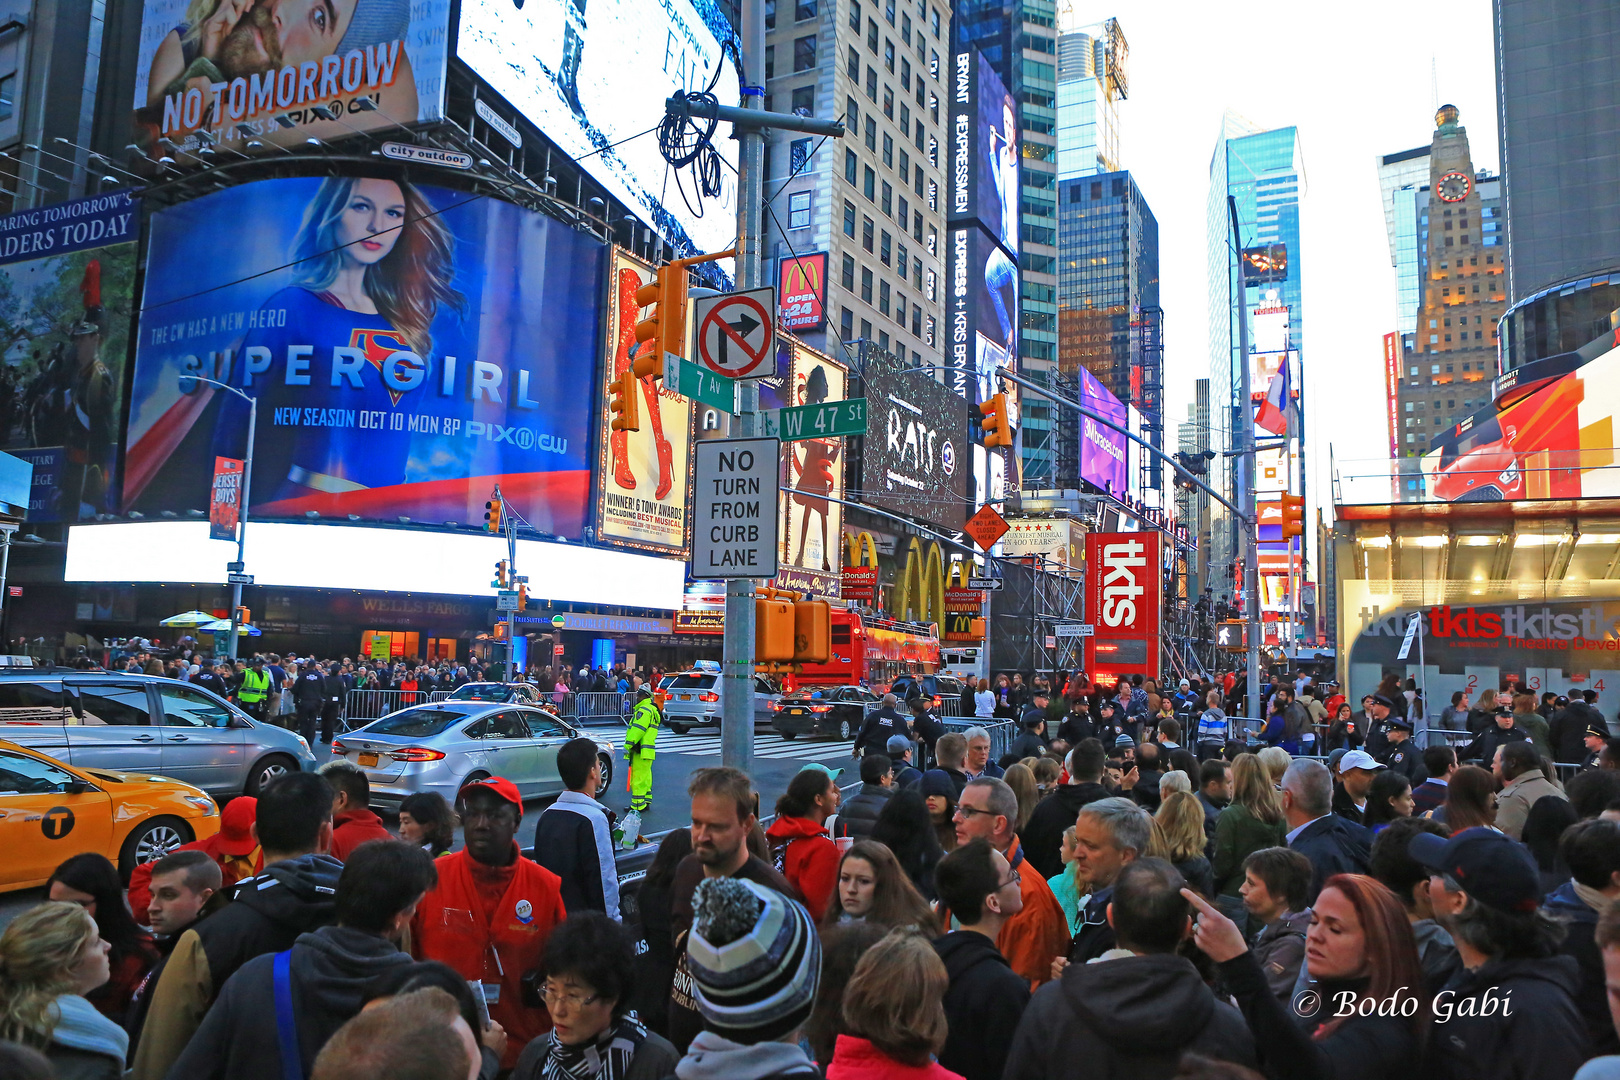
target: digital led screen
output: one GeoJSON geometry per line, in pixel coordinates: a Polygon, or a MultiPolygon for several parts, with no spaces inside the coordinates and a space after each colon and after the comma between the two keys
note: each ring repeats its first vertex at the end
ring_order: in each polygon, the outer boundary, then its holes
{"type": "Polygon", "coordinates": [[[735,36],[713,0],[595,0],[587,6],[582,0],[461,0],[456,55],[623,204],[648,223],[682,255],[725,250],[736,233],[735,183],[738,145],[723,124],[711,143],[721,156],[721,197],[698,202],[689,168],[678,173],[666,166],[655,135],[643,133],[663,115],[663,101],[674,93],[710,89],[721,105],[739,105],[739,86],[734,64],[722,55],[721,42],[735,36]]]}
{"type": "MultiPolygon", "coordinates": [[[[1090,417],[1081,415],[1081,478],[1118,498],[1127,492],[1127,467],[1129,439],[1123,433],[1100,424],[1090,417]]],[[[1127,427],[1128,409],[1086,369],[1081,368],[1077,370],[1081,380],[1081,404],[1123,428],[1127,427]]]]}
{"type": "Polygon", "coordinates": [[[863,445],[862,476],[862,501],[954,531],[962,529],[966,514],[970,406],[929,374],[906,369],[884,353],[873,353],[868,362],[864,381],[868,410],[868,432],[863,445]]]}
{"type": "Polygon", "coordinates": [[[967,48],[954,54],[949,93],[949,162],[947,220],[950,225],[977,223],[1010,252],[1019,251],[1019,199],[1020,195],[1018,105],[994,69],[976,49],[967,48]]]}
{"type": "Polygon", "coordinates": [[[973,403],[982,402],[996,392],[994,373],[999,366],[1017,367],[1019,314],[1019,271],[1012,257],[977,225],[953,227],[948,231],[950,287],[948,293],[947,317],[949,324],[946,360],[950,388],[973,403]]]}
{"type": "Polygon", "coordinates": [[[198,374],[240,390],[257,403],[257,433],[250,478],[250,516],[349,515],[463,523],[481,521],[485,502],[498,482],[508,505],[542,533],[581,536],[590,484],[594,394],[606,249],[601,242],[554,219],[486,197],[376,177],[282,178],[234,187],[165,209],[153,216],[131,395],[123,502],[130,511],[205,508],[214,457],[247,458],[248,405],[237,394],[183,377],[198,374]]]}

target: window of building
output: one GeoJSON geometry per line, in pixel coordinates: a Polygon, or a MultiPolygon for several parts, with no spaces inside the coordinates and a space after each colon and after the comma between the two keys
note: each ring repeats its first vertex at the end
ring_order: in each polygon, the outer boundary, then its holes
{"type": "Polygon", "coordinates": [[[863,189],[865,197],[870,201],[873,201],[875,197],[875,190],[876,178],[874,169],[869,166],[863,166],[863,189]]]}
{"type": "MultiPolygon", "coordinates": [[[[936,138],[929,137],[927,145],[928,160],[931,167],[938,168],[938,142],[936,138]]],[[[917,130],[920,136],[922,132],[922,123],[919,119],[917,123],[917,130]]]]}
{"type": "Polygon", "coordinates": [[[904,139],[907,132],[911,130],[911,118],[909,106],[902,102],[900,106],[900,112],[899,125],[901,133],[901,138],[904,139]]]}
{"type": "Polygon", "coordinates": [[[895,70],[895,63],[896,53],[894,43],[888,39],[884,39],[884,46],[883,55],[885,67],[892,75],[895,70]]]}
{"type": "Polygon", "coordinates": [[[852,96],[846,96],[846,110],[844,118],[849,131],[858,130],[859,126],[859,108],[856,99],[852,96]]]}
{"type": "Polygon", "coordinates": [[[812,84],[793,89],[791,93],[791,107],[793,112],[806,116],[813,116],[815,88],[812,84]]]}
{"type": "Polygon", "coordinates": [[[890,351],[890,339],[887,331],[880,331],[878,334],[878,340],[879,348],[885,351],[890,351]]]}
{"type": "Polygon", "coordinates": [[[847,253],[842,256],[841,265],[841,284],[843,288],[853,290],[855,283],[855,259],[847,253]]]}
{"type": "Polygon", "coordinates": [[[930,8],[930,25],[933,36],[938,39],[941,33],[941,18],[938,8],[930,8]]]}
{"type": "Polygon", "coordinates": [[[766,79],[768,80],[774,77],[774,60],[775,46],[767,46],[765,56],[765,71],[766,79]]]}
{"type": "Polygon", "coordinates": [[[886,281],[879,282],[879,291],[878,308],[881,314],[886,315],[890,314],[890,284],[886,281]]]}
{"type": "Polygon", "coordinates": [[[861,20],[862,16],[860,0],[851,0],[849,11],[849,28],[858,32],[861,27],[861,20]]]}
{"type": "Polygon", "coordinates": [[[852,79],[858,80],[860,76],[860,61],[859,54],[854,45],[848,47],[848,55],[846,65],[847,76],[852,79]]]}
{"type": "Polygon", "coordinates": [[[876,21],[868,18],[867,25],[867,32],[866,43],[867,47],[872,53],[876,54],[878,49],[878,27],[876,21]]]}
{"type": "Polygon", "coordinates": [[[915,121],[914,127],[915,131],[914,144],[919,151],[924,148],[924,127],[922,121],[919,119],[915,121]]]}
{"type": "Polygon", "coordinates": [[[911,45],[911,19],[909,14],[902,14],[901,19],[900,31],[903,44],[911,45]]]}
{"type": "Polygon", "coordinates": [[[924,338],[925,344],[932,346],[936,345],[937,327],[935,316],[926,316],[925,325],[926,329],[924,338]]]}
{"type": "Polygon", "coordinates": [[[776,0],[765,0],[764,9],[764,16],[765,26],[767,30],[775,29],[776,23],[776,0]]]}
{"type": "Polygon", "coordinates": [[[937,201],[937,183],[930,179],[927,183],[927,203],[931,211],[938,210],[937,201]]]}
{"type": "Polygon", "coordinates": [[[928,97],[928,118],[935,123],[939,123],[939,95],[929,90],[928,97]]]}
{"type": "Polygon", "coordinates": [[[846,149],[845,162],[845,177],[847,182],[854,183],[857,181],[858,173],[858,160],[854,151],[846,149]]]}
{"type": "MultiPolygon", "coordinates": [[[[911,69],[909,59],[902,58],[900,62],[901,66],[901,81],[902,89],[909,92],[911,88],[911,69]]],[[[908,125],[903,123],[903,127],[908,125]]]]}
{"type": "Polygon", "coordinates": [[[790,193],[789,198],[789,217],[788,226],[789,230],[796,230],[809,228],[811,224],[811,191],[790,193]]]}
{"type": "Polygon", "coordinates": [[[1405,411],[1409,413],[1413,411],[1413,402],[1408,401],[1404,403],[1405,411]]]}
{"type": "Polygon", "coordinates": [[[937,229],[933,226],[928,226],[927,252],[932,256],[938,254],[937,247],[937,229]]]}
{"type": "Polygon", "coordinates": [[[868,217],[863,217],[862,222],[862,247],[869,253],[873,251],[874,245],[875,226],[873,220],[868,217]]]}
{"type": "Polygon", "coordinates": [[[868,149],[875,152],[877,147],[876,139],[877,131],[875,120],[872,116],[867,116],[865,123],[865,142],[868,149]]]}
{"type": "Polygon", "coordinates": [[[854,205],[850,202],[846,200],[844,204],[843,225],[843,229],[844,233],[853,239],[855,236],[855,229],[856,213],[854,205]]]}
{"type": "MultiPolygon", "coordinates": [[[[906,275],[909,256],[907,246],[902,242],[897,244],[896,255],[896,265],[903,280],[906,275]]],[[[901,234],[902,241],[905,234],[901,234]]]]}
{"type": "Polygon", "coordinates": [[[915,336],[921,337],[922,332],[922,312],[919,306],[913,305],[911,312],[911,333],[915,336]]]}
{"type": "MultiPolygon", "coordinates": [[[[913,281],[916,288],[924,289],[924,279],[922,263],[920,258],[913,258],[912,262],[913,270],[913,281]]],[[[935,299],[933,292],[933,275],[930,271],[929,280],[928,297],[931,301],[935,299]]]]}
{"type": "Polygon", "coordinates": [[[883,265],[887,266],[891,265],[892,255],[892,238],[890,233],[886,230],[881,232],[880,241],[880,259],[883,265]]]}
{"type": "Polygon", "coordinates": [[[910,214],[909,201],[903,196],[899,196],[896,214],[896,219],[903,231],[910,219],[910,214]]]}
{"type": "Polygon", "coordinates": [[[801,22],[816,18],[817,13],[817,0],[796,0],[795,18],[796,22],[801,22]]]}
{"type": "Polygon", "coordinates": [[[813,34],[795,39],[794,46],[794,72],[801,72],[813,69],[816,63],[816,38],[813,34]]]}
{"type": "Polygon", "coordinates": [[[886,217],[892,213],[892,206],[893,190],[892,186],[889,182],[885,181],[881,183],[881,195],[880,208],[886,217]]]}
{"type": "Polygon", "coordinates": [[[894,140],[889,134],[885,133],[882,138],[882,161],[885,167],[892,168],[894,163],[894,140]]]}
{"type": "Polygon", "coordinates": [[[902,149],[899,154],[899,174],[903,182],[910,174],[910,157],[907,151],[902,149]]]}
{"type": "MultiPolygon", "coordinates": [[[[871,303],[873,298],[873,274],[870,268],[861,267],[861,297],[864,302],[871,303]]],[[[870,330],[863,329],[863,337],[869,336],[870,330]]]]}
{"type": "Polygon", "coordinates": [[[863,319],[860,322],[860,338],[863,340],[870,340],[872,336],[872,327],[869,320],[863,319]]]}
{"type": "Polygon", "coordinates": [[[920,76],[916,79],[915,98],[919,109],[925,106],[926,102],[924,82],[920,76]]]}
{"type": "Polygon", "coordinates": [[[841,339],[846,342],[853,338],[853,311],[847,307],[841,308],[840,323],[840,331],[841,339]]]}
{"type": "Polygon", "coordinates": [[[886,118],[894,119],[894,96],[892,88],[885,84],[883,92],[883,112],[886,118]]]}
{"type": "Polygon", "coordinates": [[[923,239],[923,220],[921,212],[913,210],[913,236],[916,241],[921,243],[923,239]]]}
{"type": "Polygon", "coordinates": [[[866,70],[865,91],[869,99],[875,103],[877,100],[877,73],[875,67],[868,66],[866,70]]]}

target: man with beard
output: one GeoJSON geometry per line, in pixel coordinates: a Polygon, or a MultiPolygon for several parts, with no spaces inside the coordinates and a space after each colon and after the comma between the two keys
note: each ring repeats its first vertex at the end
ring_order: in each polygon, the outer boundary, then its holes
{"type": "MultiPolygon", "coordinates": [[[[381,87],[361,86],[361,92],[377,91],[379,114],[404,122],[418,119],[418,105],[414,75],[404,43],[410,27],[410,0],[191,0],[185,21],[174,27],[163,39],[155,53],[148,73],[147,106],[161,109],[165,98],[195,87],[203,92],[206,104],[204,125],[210,122],[215,85],[320,60],[397,41],[401,42],[393,84],[381,87]]],[[[323,125],[311,123],[298,126],[297,139],[321,134],[313,129],[323,125]]],[[[332,120],[326,124],[334,135],[353,129],[332,120]]],[[[171,138],[185,132],[163,131],[171,138]]]]}

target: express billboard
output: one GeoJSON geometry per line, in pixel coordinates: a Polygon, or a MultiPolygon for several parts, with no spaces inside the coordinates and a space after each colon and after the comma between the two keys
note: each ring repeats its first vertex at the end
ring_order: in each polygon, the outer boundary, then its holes
{"type": "Polygon", "coordinates": [[[229,188],[153,215],[128,423],[124,508],[157,511],[205,506],[214,456],[245,457],[248,408],[237,396],[183,377],[199,374],[239,389],[257,402],[257,435],[251,473],[251,513],[256,516],[346,515],[434,522],[477,522],[495,482],[509,504],[542,532],[573,538],[583,530],[589,484],[594,384],[606,251],[602,242],[550,218],[487,197],[373,177],[281,178],[229,188]]]}
{"type": "Polygon", "coordinates": [[[85,520],[117,508],[118,430],[125,392],[125,360],[134,296],[139,206],[129,191],[112,191],[99,196],[24,210],[0,218],[0,447],[35,465],[27,516],[33,523],[85,520]]]}
{"type": "Polygon", "coordinates": [[[643,431],[611,431],[608,386],[630,367],[636,325],[644,313],[636,301],[636,291],[656,278],[650,265],[618,249],[613,250],[609,275],[605,343],[607,359],[599,397],[596,531],[600,539],[621,541],[630,546],[674,553],[684,552],[689,499],[693,401],[682,398],[654,377],[641,378],[640,417],[643,431]]]}
{"type": "Polygon", "coordinates": [[[976,49],[966,48],[954,54],[949,104],[949,152],[950,170],[947,221],[951,225],[976,223],[1005,248],[1015,253],[1019,246],[1019,203],[1020,191],[1017,104],[994,69],[976,49]]]}
{"type": "Polygon", "coordinates": [[[948,256],[950,279],[947,313],[950,325],[946,357],[951,389],[974,403],[985,401],[995,392],[994,369],[1006,365],[1017,366],[1019,316],[1019,271],[1011,255],[975,224],[950,227],[948,256]]]}
{"type": "Polygon", "coordinates": [[[735,233],[736,141],[717,137],[712,144],[723,160],[721,197],[698,202],[696,193],[679,187],[692,182],[667,167],[656,138],[646,133],[650,107],[661,117],[664,99],[678,92],[710,90],[724,106],[739,102],[739,84],[733,64],[724,57],[721,43],[736,36],[713,0],[596,0],[587,7],[583,0],[461,0],[456,55],[608,191],[669,241],[680,256],[725,249],[735,233]]]}
{"type": "Polygon", "coordinates": [[[863,501],[955,531],[961,529],[966,517],[967,494],[969,410],[966,402],[928,374],[908,370],[887,353],[872,352],[866,368],[865,381],[869,425],[863,448],[861,484],[863,501]]]}
{"type": "MultiPolygon", "coordinates": [[[[1127,493],[1127,465],[1129,441],[1123,433],[1098,423],[1090,417],[1081,416],[1080,470],[1082,479],[1117,497],[1127,493]]],[[[1081,381],[1081,404],[1123,428],[1127,426],[1127,408],[1097,378],[1081,367],[1078,371],[1081,381]]]]}
{"type": "Polygon", "coordinates": [[[156,159],[171,152],[160,139],[190,150],[203,141],[240,152],[256,152],[274,145],[302,145],[311,137],[325,140],[442,117],[450,0],[334,0],[322,3],[282,0],[145,0],[137,54],[133,125],[136,144],[156,159]]]}

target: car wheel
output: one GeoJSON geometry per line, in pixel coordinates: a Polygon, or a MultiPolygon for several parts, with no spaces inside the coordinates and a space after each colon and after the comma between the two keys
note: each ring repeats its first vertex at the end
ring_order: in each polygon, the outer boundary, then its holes
{"type": "Polygon", "coordinates": [[[671,723],[667,726],[677,735],[685,735],[690,729],[688,725],[671,723]]]}
{"type": "Polygon", "coordinates": [[[840,740],[850,740],[853,736],[853,732],[851,723],[847,717],[839,720],[837,730],[837,738],[840,740]]]}
{"type": "Polygon", "coordinates": [[[120,872],[126,882],[137,865],[156,861],[194,839],[196,833],[180,818],[164,816],[153,818],[138,825],[126,839],[121,850],[119,861],[120,872]]]}
{"type": "Polygon", "coordinates": [[[601,767],[601,783],[595,795],[599,797],[609,789],[612,780],[613,760],[611,756],[605,753],[599,753],[598,759],[601,767]]]}
{"type": "Polygon", "coordinates": [[[796,737],[796,733],[792,732],[782,731],[780,735],[782,739],[791,741],[796,737]]]}
{"type": "Polygon", "coordinates": [[[250,772],[245,790],[247,796],[257,798],[265,785],[278,777],[299,771],[297,763],[290,758],[280,755],[271,755],[256,763],[250,772]]]}

